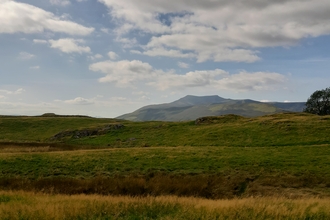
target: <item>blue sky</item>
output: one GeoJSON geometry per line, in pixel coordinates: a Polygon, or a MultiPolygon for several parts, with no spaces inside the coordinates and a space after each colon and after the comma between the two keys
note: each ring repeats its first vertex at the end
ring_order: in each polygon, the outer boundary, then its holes
{"type": "Polygon", "coordinates": [[[316,90],[330,87],[330,1],[326,0],[216,0],[167,0],[121,0],[24,0],[18,1],[0,0],[0,115],[37,115],[49,112],[60,114],[80,114],[98,117],[115,117],[135,110],[145,105],[171,102],[187,95],[218,95],[225,98],[240,99],[251,99],[265,101],[305,101],[316,90]]]}

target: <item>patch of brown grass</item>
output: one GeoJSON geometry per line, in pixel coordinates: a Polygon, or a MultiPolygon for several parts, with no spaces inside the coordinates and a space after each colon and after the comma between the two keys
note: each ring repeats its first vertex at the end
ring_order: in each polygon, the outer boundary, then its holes
{"type": "Polygon", "coordinates": [[[32,147],[21,147],[7,146],[2,148],[1,149],[0,153],[27,153],[44,152],[49,152],[51,151],[51,147],[50,146],[32,147]]]}
{"type": "Polygon", "coordinates": [[[42,152],[63,151],[68,151],[77,150],[83,148],[85,147],[83,146],[75,146],[66,144],[58,143],[36,143],[32,142],[20,143],[4,142],[0,142],[0,153],[29,153],[42,152]]]}
{"type": "Polygon", "coordinates": [[[146,197],[135,197],[88,195],[76,195],[72,196],[62,195],[50,195],[39,193],[29,193],[21,191],[10,191],[8,192],[0,191],[0,215],[2,219],[110,219],[242,219],[272,219],[276,220],[283,219],[330,219],[330,204],[328,199],[315,198],[303,199],[289,199],[281,197],[264,197],[224,200],[210,200],[191,197],[164,196],[154,197],[150,196],[146,197]]]}

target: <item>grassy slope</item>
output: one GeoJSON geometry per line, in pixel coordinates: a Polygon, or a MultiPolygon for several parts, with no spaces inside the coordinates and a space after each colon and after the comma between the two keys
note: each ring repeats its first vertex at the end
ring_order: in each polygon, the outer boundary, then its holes
{"type": "Polygon", "coordinates": [[[113,123],[122,123],[125,127],[121,129],[111,131],[105,135],[76,139],[68,138],[62,141],[68,144],[77,145],[87,145],[97,147],[109,147],[160,146],[245,146],[252,147],[313,145],[326,144],[330,143],[330,116],[322,117],[304,114],[275,114],[277,115],[266,116],[255,118],[247,118],[231,116],[227,116],[212,118],[206,123],[196,125],[194,121],[188,122],[133,122],[110,119],[80,118],[28,118],[4,117],[0,118],[0,142],[48,142],[51,137],[61,131],[100,127],[113,123]]]}
{"type": "Polygon", "coordinates": [[[107,144],[114,146],[141,146],[145,145],[152,146],[262,146],[280,146],[299,145],[322,144],[330,143],[330,121],[330,117],[322,117],[301,115],[280,114],[278,115],[261,117],[257,118],[237,118],[229,116],[219,117],[214,123],[197,125],[193,122],[169,123],[162,122],[136,123],[129,123],[123,130],[119,130],[97,138],[87,138],[83,140],[72,140],[71,143],[98,145],[107,144]],[[136,141],[126,141],[134,138],[136,141]]]}
{"type": "Polygon", "coordinates": [[[121,149],[95,150],[78,151],[30,153],[2,153],[0,156],[0,166],[1,168],[0,177],[17,177],[30,178],[34,179],[48,177],[56,177],[91,178],[98,175],[107,176],[135,174],[147,174],[151,172],[165,172],[175,174],[210,174],[215,173],[228,174],[237,171],[254,175],[272,175],[286,174],[294,176],[312,175],[319,177],[326,177],[330,179],[330,149],[328,144],[323,146],[315,146],[303,147],[299,146],[287,147],[249,148],[221,147],[186,147],[170,148],[166,147],[150,148],[121,149]]]}
{"type": "Polygon", "coordinates": [[[160,195],[167,194],[201,196],[211,198],[229,198],[235,195],[266,195],[276,190],[280,194],[289,189],[309,190],[314,195],[329,195],[330,172],[330,118],[303,114],[279,114],[255,118],[245,118],[237,116],[211,117],[196,125],[195,122],[170,123],[166,122],[144,122],[138,123],[108,119],[78,118],[48,118],[4,117],[0,118],[0,140],[15,142],[49,142],[49,138],[60,131],[100,127],[110,123],[122,123],[126,127],[111,131],[104,135],[79,139],[64,139],[65,143],[91,150],[53,152],[53,147],[14,146],[4,145],[0,146],[0,188],[47,190],[68,193],[111,193],[135,195],[154,194],[160,195]],[[73,191],[62,191],[71,187],[73,191]],[[106,148],[96,150],[90,148],[106,148]]]}

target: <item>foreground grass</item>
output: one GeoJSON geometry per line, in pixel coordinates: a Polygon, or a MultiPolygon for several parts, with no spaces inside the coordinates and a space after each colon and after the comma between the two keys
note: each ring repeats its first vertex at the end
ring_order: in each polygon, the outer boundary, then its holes
{"type": "Polygon", "coordinates": [[[49,195],[37,193],[15,192],[8,192],[0,191],[0,213],[1,219],[75,219],[191,219],[236,219],[240,220],[261,219],[277,220],[284,219],[310,219],[321,220],[330,218],[330,204],[328,199],[313,198],[297,199],[290,199],[270,197],[266,198],[254,198],[223,200],[210,200],[194,198],[183,198],[171,196],[137,198],[127,197],[116,197],[92,195],[88,196],[84,195],[67,196],[63,195],[49,195]]]}
{"type": "Polygon", "coordinates": [[[135,196],[160,195],[196,196],[208,198],[232,198],[238,196],[262,196],[284,195],[290,197],[297,197],[305,195],[330,196],[330,174],[330,146],[325,144],[320,146],[256,147],[243,148],[233,147],[174,147],[120,148],[97,150],[86,150],[49,152],[43,147],[37,152],[38,148],[31,148],[31,151],[17,152],[17,148],[0,150],[0,189],[7,190],[13,190],[42,191],[52,193],[79,194],[79,193],[113,195],[130,195],[135,196]]]}
{"type": "Polygon", "coordinates": [[[91,194],[110,195],[153,196],[168,195],[202,197],[215,199],[226,198],[246,198],[252,196],[282,196],[288,198],[300,198],[308,196],[330,197],[330,116],[323,117],[305,114],[279,114],[255,118],[245,118],[233,115],[218,117],[208,117],[196,122],[149,122],[137,123],[107,119],[64,117],[0,117],[0,190],[21,190],[59,194],[91,194]],[[108,132],[82,138],[66,137],[54,140],[50,138],[59,132],[66,131],[72,135],[72,131],[88,129],[101,129],[107,126],[111,128],[108,132]]]}
{"type": "MultiPolygon", "coordinates": [[[[108,176],[132,174],[147,174],[151,172],[170,172],[173,174],[205,174],[220,173],[225,174],[235,171],[245,172],[256,175],[264,173],[284,173],[296,176],[311,174],[322,177],[330,177],[330,145],[322,145],[318,146],[261,147],[251,148],[223,147],[178,147],[120,148],[97,150],[64,151],[56,152],[34,152],[38,148],[34,148],[30,153],[15,152],[15,146],[12,151],[5,149],[0,151],[0,166],[1,168],[0,177],[13,177],[30,178],[34,179],[48,177],[61,177],[84,178],[94,177],[99,175],[108,176]]],[[[40,151],[46,151],[47,149],[41,147],[40,151]]]]}

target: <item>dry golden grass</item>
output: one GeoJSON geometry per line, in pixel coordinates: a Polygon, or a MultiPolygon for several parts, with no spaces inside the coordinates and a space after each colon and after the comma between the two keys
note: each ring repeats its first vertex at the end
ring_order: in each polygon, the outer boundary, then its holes
{"type": "Polygon", "coordinates": [[[50,152],[51,150],[50,146],[33,147],[29,147],[19,146],[11,145],[13,146],[7,146],[0,148],[0,153],[27,153],[44,152],[50,152]]]}
{"type": "Polygon", "coordinates": [[[0,191],[0,219],[108,219],[275,219],[330,219],[330,203],[329,199],[314,198],[296,199],[289,199],[278,197],[264,197],[224,200],[211,200],[196,198],[186,198],[171,196],[149,197],[122,197],[91,195],[76,195],[72,196],[64,195],[53,195],[37,193],[31,193],[20,191],[0,191]]]}

